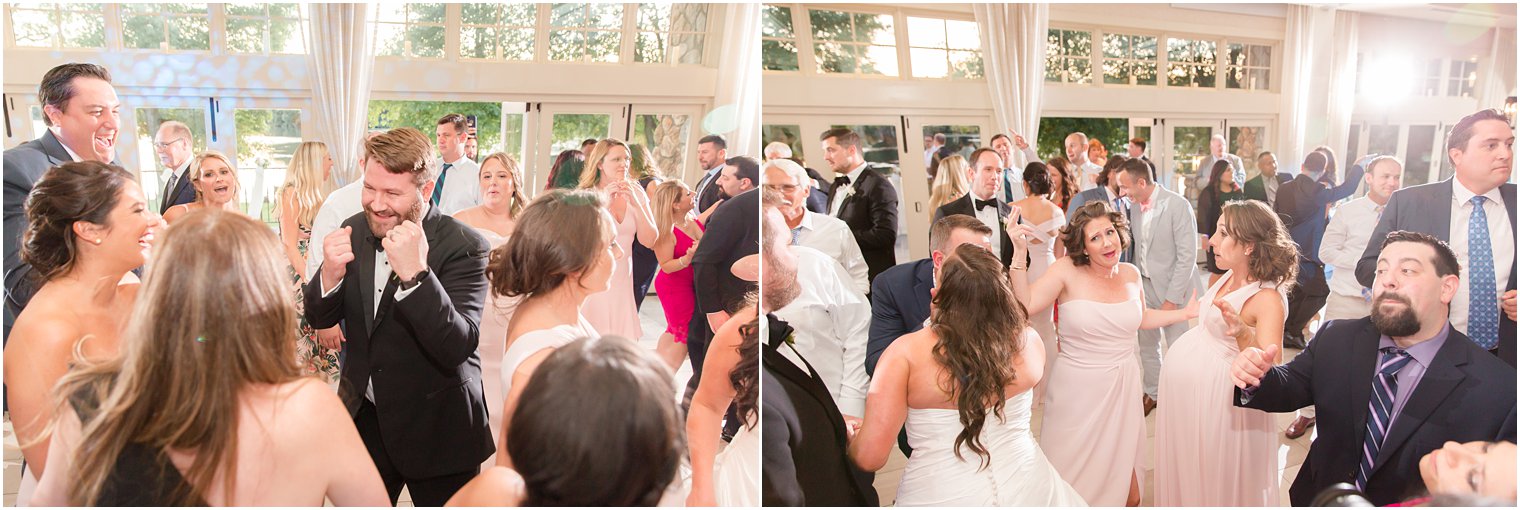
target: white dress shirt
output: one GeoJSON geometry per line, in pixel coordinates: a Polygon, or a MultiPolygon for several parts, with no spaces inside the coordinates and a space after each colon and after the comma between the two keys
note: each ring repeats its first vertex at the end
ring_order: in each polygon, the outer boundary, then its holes
{"type": "Polygon", "coordinates": [[[308,280],[315,274],[323,259],[323,241],[328,234],[341,227],[342,223],[352,216],[363,212],[362,201],[362,190],[363,182],[361,178],[334,191],[325,198],[313,220],[312,233],[307,251],[306,273],[308,280]]]}
{"type": "Polygon", "coordinates": [[[819,251],[841,265],[846,272],[856,292],[863,296],[869,292],[868,268],[852,232],[846,223],[834,217],[818,214],[804,209],[803,218],[798,226],[797,245],[808,247],[819,251]]]}
{"type": "Polygon", "coordinates": [[[60,143],[73,162],[79,162],[84,160],[67,145],[68,144],[63,143],[63,139],[60,133],[60,129],[56,127],[50,127],[49,129],[60,143]]]}
{"type": "Polygon", "coordinates": [[[838,190],[833,197],[830,206],[830,215],[837,217],[843,202],[847,195],[850,194],[849,188],[853,188],[853,185],[867,166],[867,163],[863,163],[844,175],[848,180],[846,187],[838,190]]]}
{"type": "Polygon", "coordinates": [[[976,218],[993,231],[993,233],[990,237],[992,252],[1000,257],[1004,249],[1001,244],[1003,235],[999,235],[1003,230],[999,224],[1000,218],[1000,210],[996,207],[990,207],[976,208],[976,200],[993,200],[995,197],[977,197],[974,191],[967,194],[971,197],[976,218]]]}
{"type": "MultiPolygon", "coordinates": [[[[375,264],[373,276],[375,296],[372,301],[372,317],[376,316],[386,287],[394,273],[389,263],[387,253],[376,249],[375,254],[375,264]]],[[[416,290],[420,285],[408,289],[402,290],[399,286],[393,296],[394,301],[399,302],[416,290]]],[[[323,298],[329,297],[340,290],[346,277],[335,282],[331,288],[324,289],[323,298]]],[[[366,382],[365,396],[371,403],[375,402],[372,380],[367,377],[366,382]]],[[[320,282],[324,285],[328,282],[320,282]]]]}
{"type": "MultiPolygon", "coordinates": [[[[1151,199],[1152,203],[1150,211],[1144,211],[1142,206],[1140,228],[1138,234],[1139,244],[1143,250],[1135,254],[1136,263],[1142,265],[1148,259],[1147,254],[1152,247],[1156,221],[1161,215],[1165,207],[1166,202],[1158,192],[1154,192],[1151,199]]],[[[1165,268],[1145,268],[1148,276],[1153,271],[1161,271],[1165,268]]]]}
{"type": "Polygon", "coordinates": [[[440,175],[442,175],[442,165],[446,163],[451,165],[444,180],[442,193],[439,201],[440,213],[447,215],[451,215],[468,208],[480,205],[482,201],[482,196],[480,185],[479,164],[462,155],[457,161],[439,163],[440,175]]]}
{"type": "Polygon", "coordinates": [[[724,165],[720,163],[719,165],[712,169],[708,169],[704,174],[703,178],[699,180],[698,186],[693,195],[692,200],[694,210],[701,212],[699,204],[700,198],[703,194],[706,188],[716,184],[716,174],[720,172],[724,165]]]}
{"type": "Polygon", "coordinates": [[[1365,298],[1364,289],[1355,276],[1355,268],[1370,240],[1372,226],[1377,225],[1383,208],[1366,196],[1345,203],[1335,208],[1327,227],[1319,251],[1319,257],[1325,263],[1333,267],[1333,273],[1329,285],[1331,292],[1340,295],[1361,298],[1365,298]]]}
{"type": "MultiPolygon", "coordinates": [[[[814,368],[829,390],[842,413],[854,416],[863,417],[866,393],[870,382],[864,366],[871,312],[870,304],[861,296],[851,290],[848,278],[840,265],[821,252],[802,246],[792,246],[798,264],[797,277],[803,291],[794,301],[773,313],[794,328],[794,347],[814,368]]],[[[799,366],[804,366],[788,348],[781,353],[799,366]]]]}
{"type": "MultiPolygon", "coordinates": [[[[1470,273],[1467,264],[1469,257],[1468,231],[1473,208],[1471,201],[1476,194],[1467,188],[1457,179],[1453,179],[1453,200],[1451,204],[1451,216],[1449,245],[1462,265],[1458,290],[1451,303],[1449,320],[1453,328],[1466,334],[1470,299],[1470,273]]],[[[1499,190],[1495,188],[1485,193],[1484,211],[1487,217],[1496,287],[1487,291],[1498,293],[1506,288],[1515,254],[1515,242],[1514,231],[1499,190]]]]}

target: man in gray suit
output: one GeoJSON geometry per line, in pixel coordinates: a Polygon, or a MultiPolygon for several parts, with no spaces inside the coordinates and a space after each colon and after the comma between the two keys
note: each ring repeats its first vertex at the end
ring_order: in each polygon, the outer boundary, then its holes
{"type": "MultiPolygon", "coordinates": [[[[1195,215],[1191,205],[1185,198],[1156,184],[1152,178],[1149,165],[1143,160],[1131,159],[1123,164],[1115,177],[1122,192],[1130,198],[1131,230],[1135,245],[1134,258],[1141,274],[1146,308],[1168,310],[1180,308],[1195,297],[1197,282],[1197,248],[1198,240],[1195,215]]],[[[1140,356],[1144,372],[1144,407],[1147,414],[1155,407],[1161,361],[1160,344],[1163,334],[1168,342],[1176,340],[1190,327],[1186,321],[1162,328],[1139,331],[1140,356]]]]}
{"type": "Polygon", "coordinates": [[[64,163],[91,160],[115,164],[115,148],[121,104],[112,85],[109,72],[98,64],[70,63],[53,68],[45,74],[39,88],[39,103],[43,105],[44,123],[50,128],[41,137],[5,151],[3,157],[3,195],[5,320],[4,333],[7,340],[11,326],[36,289],[30,266],[22,262],[19,255],[21,236],[28,226],[23,207],[26,197],[42,174],[51,167],[64,163]]]}
{"type": "Polygon", "coordinates": [[[1239,156],[1225,152],[1226,140],[1223,135],[1216,134],[1211,137],[1210,144],[1210,154],[1201,161],[1195,180],[1196,185],[1195,189],[1206,189],[1209,183],[1210,171],[1217,160],[1228,160],[1232,170],[1235,183],[1243,183],[1247,182],[1244,169],[1243,162],[1239,156]]]}

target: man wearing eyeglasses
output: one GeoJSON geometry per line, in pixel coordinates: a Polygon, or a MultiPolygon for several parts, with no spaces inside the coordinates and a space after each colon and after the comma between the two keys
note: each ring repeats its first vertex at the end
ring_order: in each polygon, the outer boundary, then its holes
{"type": "Polygon", "coordinates": [[[195,189],[190,182],[193,178],[187,178],[193,154],[193,145],[192,132],[186,124],[172,120],[161,123],[153,141],[154,148],[160,163],[164,166],[168,173],[164,180],[164,186],[159,196],[160,200],[159,213],[162,214],[174,205],[190,203],[195,200],[195,189]]]}

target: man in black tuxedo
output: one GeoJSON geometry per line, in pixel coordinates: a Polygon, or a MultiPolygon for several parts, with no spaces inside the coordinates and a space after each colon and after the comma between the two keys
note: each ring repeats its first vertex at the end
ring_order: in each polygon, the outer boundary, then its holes
{"type": "Polygon", "coordinates": [[[802,355],[794,352],[802,362],[800,366],[782,355],[782,349],[793,349],[786,339],[792,334],[791,326],[770,313],[785,307],[801,294],[801,286],[797,279],[797,263],[788,246],[789,234],[782,214],[773,206],[767,208],[764,232],[762,308],[769,326],[767,340],[762,347],[762,396],[761,417],[765,432],[762,438],[762,503],[767,506],[879,506],[878,495],[872,486],[873,474],[859,470],[848,457],[849,427],[825,383],[802,355]]]}
{"type": "Polygon", "coordinates": [[[91,160],[117,165],[114,148],[119,128],[121,103],[112,85],[110,72],[102,66],[84,63],[70,63],[55,67],[45,74],[39,87],[38,100],[43,106],[43,120],[49,129],[36,139],[5,151],[3,157],[4,288],[5,294],[4,335],[7,340],[12,325],[37,289],[31,266],[22,261],[20,255],[21,236],[30,227],[23,208],[26,198],[45,171],[63,163],[91,160]]]}
{"type": "Polygon", "coordinates": [[[1275,205],[1277,194],[1282,185],[1287,183],[1293,179],[1291,175],[1277,172],[1278,163],[1274,153],[1264,151],[1258,155],[1257,160],[1258,175],[1245,183],[1243,189],[1246,198],[1262,202],[1271,207],[1275,205]]]}
{"type": "Polygon", "coordinates": [[[170,120],[160,124],[153,141],[153,146],[160,162],[168,172],[160,197],[159,214],[163,214],[172,206],[194,202],[196,197],[196,189],[190,184],[193,179],[189,174],[194,150],[193,145],[193,134],[187,125],[182,122],[170,120]]]}
{"type": "Polygon", "coordinates": [[[732,264],[745,256],[757,253],[759,248],[759,190],[749,190],[724,203],[709,219],[704,237],[697,247],[691,263],[695,287],[696,309],[689,325],[687,346],[694,373],[688,389],[693,390],[700,377],[706,350],[714,332],[741,306],[746,295],[755,290],[755,285],[734,275],[731,270],[732,264]]]}
{"type": "MultiPolygon", "coordinates": [[[[1247,348],[1236,357],[1232,370],[1235,405],[1271,412],[1285,412],[1316,404],[1319,434],[1289,492],[1293,506],[1307,506],[1319,492],[1337,483],[1354,483],[1375,506],[1389,505],[1425,491],[1418,464],[1421,458],[1447,441],[1516,441],[1516,370],[1480,349],[1448,322],[1449,305],[1459,286],[1457,258],[1446,244],[1426,234],[1400,231],[1388,235],[1380,245],[1371,317],[1329,322],[1291,363],[1273,367],[1279,347],[1247,348]]],[[[1226,315],[1230,328],[1247,338],[1255,335],[1226,315]]]]}
{"type": "Polygon", "coordinates": [[[868,265],[868,280],[874,280],[876,276],[894,265],[898,222],[898,194],[892,184],[884,177],[868,168],[862,152],[859,135],[846,128],[836,128],[824,132],[820,138],[827,161],[836,176],[829,193],[830,214],[842,220],[849,226],[868,265]]]}
{"type": "Polygon", "coordinates": [[[480,464],[495,451],[484,400],[478,344],[480,317],[488,285],[484,275],[489,245],[478,233],[429,204],[439,165],[432,156],[430,138],[413,128],[398,128],[365,141],[368,159],[363,178],[363,213],[352,216],[325,238],[320,274],[304,288],[305,308],[310,323],[321,330],[346,320],[346,361],[342,367],[339,391],[395,505],[404,484],[418,506],[441,506],[479,471],[480,464]]]}
{"type": "Polygon", "coordinates": [[[1319,248],[1328,224],[1328,206],[1354,193],[1363,178],[1366,159],[1351,166],[1341,184],[1331,188],[1320,181],[1328,169],[1329,161],[1325,154],[1315,150],[1306,156],[1299,175],[1279,188],[1274,209],[1288,229],[1291,237],[1299,247],[1299,269],[1295,286],[1288,292],[1289,304],[1284,330],[1284,346],[1303,348],[1305,327],[1315,314],[1324,307],[1330,292],[1324,273],[1324,265],[1319,256],[1319,248]]]}
{"type": "MultiPolygon", "coordinates": [[[[1516,263],[1515,259],[1516,185],[1508,182],[1513,168],[1513,131],[1503,115],[1493,110],[1484,110],[1463,118],[1452,128],[1447,145],[1448,155],[1454,166],[1454,177],[1444,181],[1407,188],[1394,192],[1385,207],[1372,238],[1379,239],[1396,230],[1422,232],[1449,243],[1463,263],[1460,286],[1452,304],[1451,321],[1454,328],[1497,355],[1512,367],[1516,364],[1516,263]],[[1487,258],[1488,271],[1475,271],[1481,258],[1487,258]],[[1477,285],[1485,285],[1487,292],[1471,292],[1477,285]],[[1486,222],[1473,222],[1480,215],[1486,222]]],[[[1371,242],[1357,264],[1356,275],[1362,285],[1370,285],[1374,279],[1378,252],[1371,242]]]]}
{"type": "Polygon", "coordinates": [[[1005,219],[1011,211],[1011,207],[998,197],[999,182],[1003,172],[1003,161],[999,153],[990,148],[979,148],[971,154],[971,166],[966,169],[966,177],[971,189],[960,198],[940,206],[932,217],[935,222],[944,217],[959,214],[976,218],[993,231],[991,250],[1000,258],[1005,269],[1011,264],[1013,247],[1004,227],[1005,219]]]}
{"type": "Polygon", "coordinates": [[[700,139],[697,149],[697,160],[705,172],[694,190],[695,209],[698,213],[705,212],[721,199],[719,186],[717,182],[728,158],[726,150],[726,141],[721,135],[711,134],[700,139]]]}

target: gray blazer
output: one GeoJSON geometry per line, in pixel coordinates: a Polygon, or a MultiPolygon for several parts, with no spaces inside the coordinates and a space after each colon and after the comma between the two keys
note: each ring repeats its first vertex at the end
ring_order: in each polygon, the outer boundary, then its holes
{"type": "Polygon", "coordinates": [[[14,321],[36,290],[36,285],[30,276],[33,272],[30,266],[22,262],[19,254],[22,234],[29,226],[24,209],[24,204],[35,183],[45,171],[57,165],[74,161],[51,131],[47,130],[40,138],[22,144],[3,153],[3,188],[4,262],[5,321],[4,332],[6,339],[14,321]]]}
{"type": "Polygon", "coordinates": [[[1197,287],[1197,231],[1194,210],[1187,200],[1174,192],[1158,186],[1152,199],[1156,204],[1151,213],[1143,212],[1139,203],[1132,200],[1130,209],[1131,225],[1131,234],[1135,242],[1135,259],[1143,277],[1150,279],[1164,301],[1180,305],[1186,303],[1191,293],[1197,287]],[[1155,222],[1150,248],[1142,244],[1140,232],[1148,222],[1155,222]]]}

